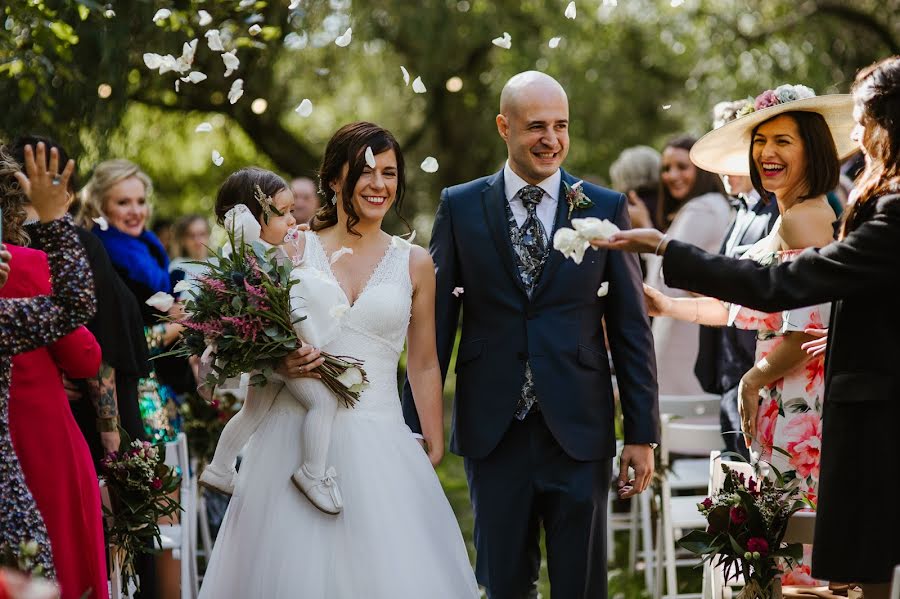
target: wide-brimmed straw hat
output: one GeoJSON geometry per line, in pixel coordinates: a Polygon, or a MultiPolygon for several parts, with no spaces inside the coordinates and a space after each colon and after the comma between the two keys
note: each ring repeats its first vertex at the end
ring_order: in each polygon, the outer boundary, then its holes
{"type": "Polygon", "coordinates": [[[708,133],[695,143],[690,152],[690,158],[695,165],[703,169],[720,174],[746,176],[750,174],[749,155],[752,131],[758,125],[780,114],[793,111],[814,112],[823,116],[832,135],[839,159],[843,159],[853,154],[859,147],[849,138],[855,124],[852,116],[853,104],[852,95],[846,94],[816,96],[810,88],[800,85],[784,85],[774,90],[768,90],[749,103],[747,109],[734,120],[708,133]]]}

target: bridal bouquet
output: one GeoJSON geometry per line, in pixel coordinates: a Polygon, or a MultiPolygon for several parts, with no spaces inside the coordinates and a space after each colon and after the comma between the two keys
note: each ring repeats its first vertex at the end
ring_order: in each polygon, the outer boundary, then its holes
{"type": "Polygon", "coordinates": [[[123,430],[120,451],[108,453],[100,462],[101,475],[105,479],[112,507],[104,506],[107,540],[121,556],[123,588],[139,587],[134,560],[139,553],[152,553],[154,547],[161,546],[159,519],[173,515],[181,510],[181,506],[172,496],[179,488],[181,477],[173,468],[165,464],[164,450],[145,441],[135,440],[131,442],[123,430]]]}
{"type": "Polygon", "coordinates": [[[782,541],[791,515],[805,507],[797,486],[789,483],[775,470],[776,479],[747,477],[722,464],[726,477],[722,489],[699,504],[698,508],[708,521],[708,529],[692,531],[677,542],[682,548],[703,557],[703,562],[717,560],[716,565],[723,566],[726,581],[742,574],[746,583],[739,599],[775,599],[780,588],[780,576],[779,559],[793,566],[802,556],[802,544],[786,544],[782,541]]]}
{"type": "MultiPolygon", "coordinates": [[[[298,331],[310,330],[307,315],[298,310],[297,292],[300,282],[291,262],[276,259],[277,249],[264,247],[259,241],[259,224],[245,205],[237,205],[226,217],[225,221],[231,252],[217,251],[206,272],[191,289],[185,289],[190,297],[185,304],[185,317],[174,320],[185,327],[178,345],[166,355],[199,356],[202,364],[211,368],[205,382],[214,391],[217,386],[246,372],[254,372],[250,384],[259,385],[266,383],[281,360],[300,346],[298,331]]],[[[352,407],[369,383],[362,362],[350,357],[333,355],[323,352],[324,364],[316,369],[323,383],[348,407],[352,407]]],[[[320,324],[333,321],[317,315],[312,321],[320,324]]],[[[318,339],[305,338],[313,345],[322,345],[318,339]]]]}

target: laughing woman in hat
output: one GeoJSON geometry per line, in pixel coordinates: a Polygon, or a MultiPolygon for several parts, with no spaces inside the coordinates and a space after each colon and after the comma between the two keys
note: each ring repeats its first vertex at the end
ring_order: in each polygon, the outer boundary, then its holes
{"type": "MultiPolygon", "coordinates": [[[[862,70],[856,77],[850,107],[837,95],[795,101],[790,109],[817,110],[828,120],[837,145],[842,143],[838,131],[852,128],[852,138],[866,155],[866,168],[857,182],[858,198],[847,212],[839,240],[819,250],[807,250],[793,260],[770,266],[708,254],[687,244],[668,240],[656,230],[645,229],[620,232],[603,241],[593,241],[595,247],[640,252],[653,251],[664,256],[666,283],[768,312],[833,301],[825,369],[825,396],[822,425],[821,467],[812,574],[820,579],[861,581],[866,599],[887,598],[892,568],[900,561],[900,511],[890,508],[879,511],[877,517],[864,514],[867,501],[877,505],[900,496],[900,439],[895,430],[900,417],[900,349],[895,342],[900,335],[900,321],[895,317],[897,296],[900,291],[900,115],[900,56],[894,56],[862,70]],[[842,125],[850,112],[857,125],[842,125]]],[[[766,117],[778,110],[777,106],[758,111],[756,118],[766,117]]],[[[752,410],[743,417],[746,423],[756,420],[752,410]]],[[[703,163],[700,152],[693,158],[703,163]]]]}

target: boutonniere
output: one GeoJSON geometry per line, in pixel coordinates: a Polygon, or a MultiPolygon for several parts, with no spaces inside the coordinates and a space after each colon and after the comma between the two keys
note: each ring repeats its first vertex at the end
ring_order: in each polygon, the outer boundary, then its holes
{"type": "Polygon", "coordinates": [[[592,200],[585,195],[581,188],[584,181],[580,180],[570,186],[568,183],[564,183],[566,194],[566,201],[568,205],[568,217],[571,218],[572,212],[577,209],[584,209],[594,206],[592,200]]]}

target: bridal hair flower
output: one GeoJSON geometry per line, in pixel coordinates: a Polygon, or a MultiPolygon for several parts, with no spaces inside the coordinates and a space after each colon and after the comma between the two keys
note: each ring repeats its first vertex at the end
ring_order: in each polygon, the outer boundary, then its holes
{"type": "Polygon", "coordinates": [[[255,187],[255,198],[262,208],[263,212],[263,217],[265,224],[268,224],[268,220],[273,214],[276,216],[283,216],[283,212],[282,212],[276,208],[273,198],[263,193],[258,183],[255,187]]]}

